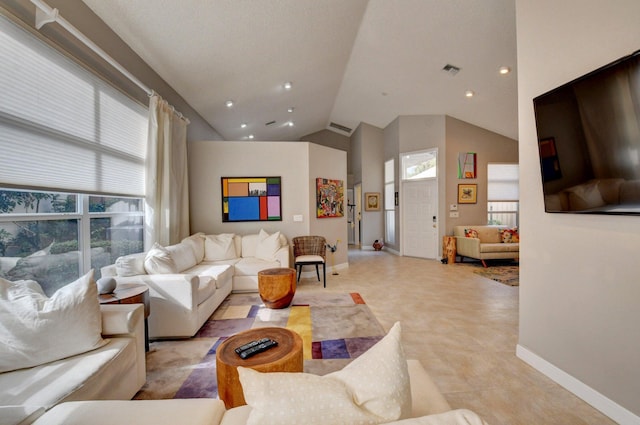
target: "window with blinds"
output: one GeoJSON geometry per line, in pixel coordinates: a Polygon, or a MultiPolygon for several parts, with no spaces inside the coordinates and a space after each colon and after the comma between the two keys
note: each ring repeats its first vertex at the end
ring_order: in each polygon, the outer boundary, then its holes
{"type": "Polygon", "coordinates": [[[144,196],[144,167],[148,126],[148,108],[141,105],[7,17],[0,15],[0,128],[0,184],[15,187],[41,188],[68,191],[135,196],[144,196]]]}
{"type": "Polygon", "coordinates": [[[487,170],[488,224],[501,225],[512,227],[518,226],[519,218],[519,164],[505,164],[489,163],[487,170]]]}

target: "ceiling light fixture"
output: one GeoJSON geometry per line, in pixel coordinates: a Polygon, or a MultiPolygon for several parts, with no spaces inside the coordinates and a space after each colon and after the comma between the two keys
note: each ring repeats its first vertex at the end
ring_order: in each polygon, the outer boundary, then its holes
{"type": "Polygon", "coordinates": [[[475,92],[471,90],[466,90],[465,92],[465,96],[468,98],[470,98],[474,96],[475,94],[475,92]]]}
{"type": "Polygon", "coordinates": [[[291,121],[290,121],[286,124],[290,127],[293,127],[294,125],[295,124],[291,121]]]}
{"type": "Polygon", "coordinates": [[[251,134],[247,137],[250,139],[254,139],[254,135],[252,134],[251,134]]]}
{"type": "Polygon", "coordinates": [[[233,100],[227,100],[225,103],[226,107],[229,108],[233,107],[234,105],[234,104],[233,100]]]}
{"type": "Polygon", "coordinates": [[[242,128],[246,128],[247,127],[247,123],[241,123],[240,127],[242,128]]]}
{"type": "Polygon", "coordinates": [[[512,68],[505,66],[503,66],[499,68],[499,72],[501,75],[505,75],[509,73],[510,73],[511,69],[512,68]]]}
{"type": "Polygon", "coordinates": [[[294,109],[294,107],[289,107],[287,110],[288,113],[293,113],[294,109]]]}
{"type": "Polygon", "coordinates": [[[290,82],[286,82],[284,83],[284,87],[286,90],[290,90],[292,87],[292,83],[290,82]]]}

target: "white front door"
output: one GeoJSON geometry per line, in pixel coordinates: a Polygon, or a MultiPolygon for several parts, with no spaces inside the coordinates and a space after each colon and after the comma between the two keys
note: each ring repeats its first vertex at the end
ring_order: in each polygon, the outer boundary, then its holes
{"type": "Polygon", "coordinates": [[[406,181],[402,183],[401,209],[403,218],[402,227],[402,235],[403,255],[431,259],[438,258],[438,189],[437,178],[415,181],[406,181]]]}

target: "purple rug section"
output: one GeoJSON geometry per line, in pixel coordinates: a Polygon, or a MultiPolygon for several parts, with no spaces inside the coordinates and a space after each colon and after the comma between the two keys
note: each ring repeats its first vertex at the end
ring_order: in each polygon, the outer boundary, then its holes
{"type": "Polygon", "coordinates": [[[195,369],[183,383],[179,390],[175,394],[174,398],[182,399],[189,398],[217,398],[218,392],[216,370],[216,353],[217,347],[227,338],[220,338],[212,347],[195,369]]]}
{"type": "Polygon", "coordinates": [[[356,358],[366,351],[381,339],[383,337],[364,337],[362,338],[356,338],[329,340],[312,342],[312,359],[343,359],[356,358]]]}

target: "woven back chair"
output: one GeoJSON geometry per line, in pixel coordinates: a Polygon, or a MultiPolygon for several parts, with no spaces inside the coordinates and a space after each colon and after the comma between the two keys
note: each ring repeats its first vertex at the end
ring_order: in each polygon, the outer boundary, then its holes
{"type": "Polygon", "coordinates": [[[303,265],[315,265],[318,281],[320,281],[319,270],[319,265],[323,265],[323,286],[326,287],[326,239],[321,236],[301,236],[292,238],[294,254],[294,263],[297,273],[297,281],[299,282],[303,265]]]}

